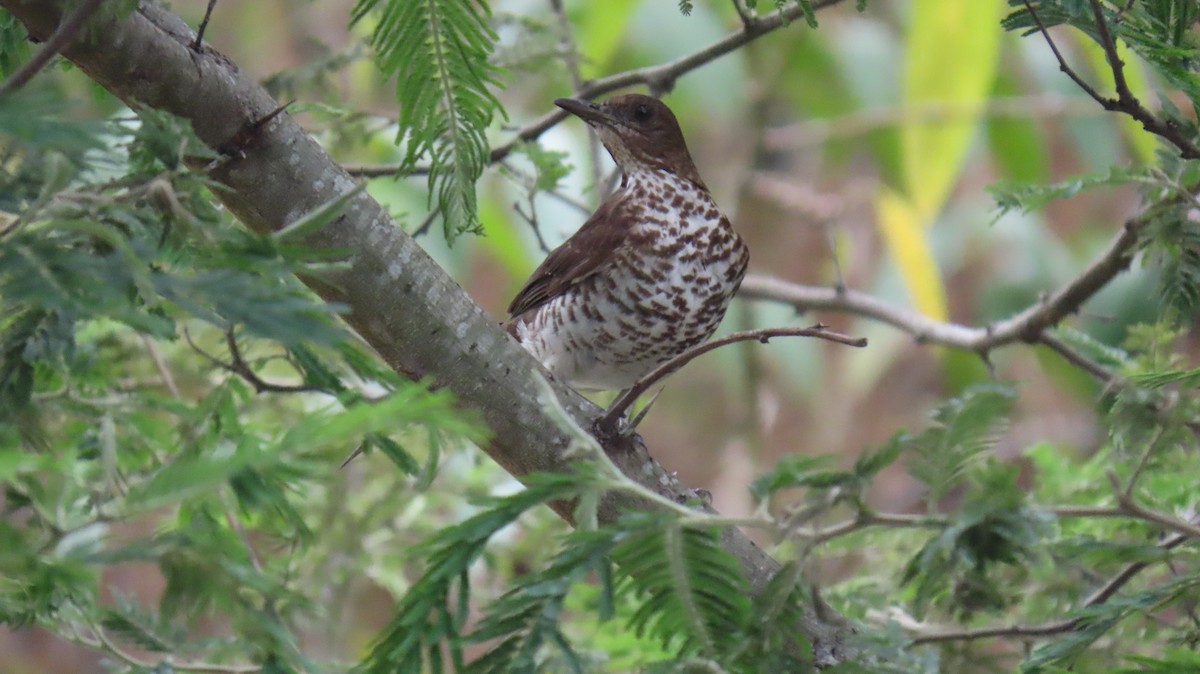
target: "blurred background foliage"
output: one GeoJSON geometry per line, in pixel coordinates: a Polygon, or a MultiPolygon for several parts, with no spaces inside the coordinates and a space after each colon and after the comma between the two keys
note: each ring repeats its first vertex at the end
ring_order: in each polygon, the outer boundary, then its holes
{"type": "MultiPolygon", "coordinates": [[[[5,517],[0,530],[0,647],[4,672],[164,671],[198,660],[257,662],[264,671],[333,671],[360,658],[422,571],[430,536],[478,511],[477,498],[515,493],[519,485],[470,445],[484,433],[443,398],[388,372],[290,276],[326,265],[284,237],[256,237],[232,225],[182,158],[204,152],[172,118],[124,107],[71,67],[56,67],[0,103],[5,169],[0,178],[0,294],[5,351],[0,447],[5,517]],[[366,456],[337,468],[358,447],[366,456]]],[[[1186,243],[1155,248],[1097,294],[1061,334],[1112,371],[1147,378],[1146,387],[1117,393],[1043,346],[1010,345],[983,362],[977,355],[924,344],[886,324],[833,311],[798,316],[787,304],[738,300],[721,330],[817,323],[871,339],[865,351],[799,339],[721,349],[674,376],[641,429],[656,458],[732,517],[799,506],[835,487],[854,491],[860,511],[956,517],[941,533],[867,528],[818,549],[775,548],[782,559],[799,558],[831,604],[883,630],[885,647],[903,643],[902,628],[1048,621],[1064,614],[1072,598],[1129,562],[1165,559],[1149,525],[1118,519],[1056,519],[1034,505],[1101,504],[1112,498],[1105,471],[1144,477],[1158,509],[1195,513],[1194,337],[1186,243]],[[1167,419],[1144,412],[1171,389],[1167,419]]],[[[1042,38],[1000,28],[1021,2],[870,1],[818,11],[816,31],[802,19],[679,78],[666,94],[708,185],[752,249],[751,272],[818,287],[840,284],[934,319],[978,327],[1008,317],[1078,275],[1144,203],[1139,186],[1188,185],[1189,169],[1133,120],[1106,112],[1065,76],[1042,38]]],[[[500,107],[456,121],[479,135],[452,157],[476,189],[464,191],[453,173],[370,180],[367,187],[474,298],[497,317],[545,252],[570,236],[602,198],[612,162],[572,119],[490,166],[486,152],[587,80],[669,61],[704,48],[742,25],[733,2],[493,0],[491,70],[478,76],[500,107]]],[[[337,159],[362,170],[420,165],[431,148],[396,142],[405,118],[405,55],[378,68],[369,42],[381,15],[349,0],[220,0],[205,39],[268,87],[337,159]]],[[[1176,602],[1156,619],[1132,619],[1086,656],[1081,639],[1041,656],[1046,672],[1069,655],[1083,671],[1107,671],[1142,650],[1144,671],[1178,671],[1200,636],[1194,601],[1146,591],[1098,622],[1176,602]]],[[[473,612],[543,565],[564,526],[542,508],[501,531],[469,573],[473,612]]],[[[566,599],[567,633],[601,671],[633,671],[674,651],[595,617],[600,599],[584,584],[566,599]]],[[[962,643],[907,654],[903,671],[1010,671],[1024,656],[1021,646],[962,643]]],[[[1174,78],[1124,50],[1129,89],[1152,107],[1175,106],[1193,120],[1187,71],[1174,78]]],[[[1114,85],[1103,50],[1077,29],[1051,31],[1068,61],[1104,94],[1114,85]]],[[[15,20],[0,11],[0,68],[6,76],[32,52],[15,20]]],[[[1195,43],[1194,15],[1169,15],[1189,3],[1144,0],[1183,27],[1180,45],[1195,43]]],[[[1193,542],[1168,567],[1195,581],[1193,542]]],[[[205,2],[173,6],[195,27],[205,2]]],[[[1091,5],[1061,0],[1066,23],[1091,5]]]]}

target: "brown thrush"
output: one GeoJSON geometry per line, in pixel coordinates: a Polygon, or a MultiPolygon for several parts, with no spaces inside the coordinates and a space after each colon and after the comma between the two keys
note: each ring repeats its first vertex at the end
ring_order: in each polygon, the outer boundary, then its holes
{"type": "Polygon", "coordinates": [[[551,372],[581,390],[626,389],[661,363],[706,340],[715,331],[744,276],[748,261],[747,247],[718,208],[695,167],[674,114],[661,102],[649,96],[632,94],[615,97],[599,104],[573,99],[557,99],[555,104],[592,125],[623,175],[618,188],[572,237],[548,255],[510,305],[507,330],[551,372]]]}

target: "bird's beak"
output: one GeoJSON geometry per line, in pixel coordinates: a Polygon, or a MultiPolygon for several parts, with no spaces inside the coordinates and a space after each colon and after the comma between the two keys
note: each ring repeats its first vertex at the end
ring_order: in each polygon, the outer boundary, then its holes
{"type": "Polygon", "coordinates": [[[554,101],[557,106],[590,124],[599,124],[607,126],[614,126],[618,122],[613,116],[604,111],[601,107],[594,103],[577,99],[559,98],[554,101]]]}

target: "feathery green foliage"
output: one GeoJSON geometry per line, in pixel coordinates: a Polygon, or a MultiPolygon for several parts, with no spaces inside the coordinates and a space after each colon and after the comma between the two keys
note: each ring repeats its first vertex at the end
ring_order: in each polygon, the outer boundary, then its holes
{"type": "Polygon", "coordinates": [[[478,223],[475,183],[490,160],[486,132],[496,113],[504,111],[489,87],[496,85],[497,70],[488,62],[496,36],[489,25],[490,7],[483,0],[358,0],[351,18],[356,23],[378,9],[378,21],[371,38],[382,71],[397,78],[396,98],[399,105],[399,137],[406,150],[400,173],[411,170],[422,157],[427,160],[431,204],[439,211],[448,241],[465,232],[478,232],[478,223]]]}
{"type": "Polygon", "coordinates": [[[936,602],[953,615],[968,618],[979,611],[997,611],[1006,607],[1013,598],[993,568],[998,564],[1014,567],[1034,559],[1036,545],[1043,536],[1045,518],[1024,505],[1024,497],[1017,484],[1017,467],[996,462],[989,462],[971,473],[963,508],[956,512],[951,523],[927,542],[907,565],[901,582],[914,585],[913,610],[918,619],[923,618],[931,604],[936,602]]]}
{"type": "Polygon", "coordinates": [[[1052,201],[1069,198],[1090,189],[1135,183],[1141,181],[1148,182],[1152,170],[1141,167],[1125,167],[1113,166],[1105,173],[1076,176],[1060,182],[1048,184],[1034,184],[1007,182],[996,183],[988,187],[996,202],[1000,216],[1012,211],[1031,212],[1040,210],[1052,201]]]}
{"type": "MultiPolygon", "coordinates": [[[[321,554],[314,535],[320,526],[352,527],[353,515],[331,496],[341,478],[329,468],[369,438],[416,474],[433,471],[399,448],[399,439],[421,434],[443,438],[481,437],[446,395],[400,377],[363,350],[332,317],[336,311],[294,280],[298,272],[320,275],[329,263],[299,241],[334,218],[351,195],[335,199],[274,236],[252,235],[215,208],[205,176],[183,170],[179,158],[204,154],[184,123],[148,110],[139,121],[78,122],[60,117],[53,91],[32,87],[0,101],[0,139],[6,149],[0,241],[0,474],[5,514],[0,530],[0,623],[81,631],[148,650],[146,668],[192,652],[223,661],[254,662],[274,671],[312,670],[291,633],[296,621],[320,612],[305,590],[316,570],[299,571],[305,552],[321,554]],[[125,597],[101,603],[101,572],[127,563],[156,568],[166,584],[157,607],[125,597]],[[193,621],[202,614],[225,621],[240,635],[236,641],[198,636],[193,621]],[[260,559],[248,536],[276,552],[260,559]]],[[[327,571],[343,572],[346,562],[330,560],[327,571]]],[[[360,574],[366,557],[352,563],[360,574]]]]}
{"type": "Polygon", "coordinates": [[[681,654],[713,658],[728,651],[748,620],[750,607],[745,580],[733,558],[720,547],[718,531],[682,526],[676,517],[648,515],[630,516],[624,523],[627,531],[613,552],[621,571],[617,590],[635,592],[641,600],[641,606],[631,619],[631,626],[637,634],[653,636],[666,646],[678,643],[681,654]]]}
{"type": "MultiPolygon", "coordinates": [[[[358,669],[365,672],[809,672],[826,643],[807,643],[797,627],[836,613],[855,619],[866,655],[833,671],[916,672],[1000,670],[1038,672],[1193,671],[1199,639],[1196,542],[1178,532],[1195,525],[1200,374],[1189,356],[1200,289],[1199,162],[1184,159],[1167,138],[1152,168],[1124,168],[1121,137],[1105,129],[1122,114],[1076,116],[1084,94],[1046,121],[1039,106],[1018,109],[1022,143],[1037,145],[1054,129],[1054,167],[1084,164],[1088,172],[1050,184],[1003,184],[993,188],[1003,216],[991,233],[1036,237],[1048,249],[1004,259],[1003,271],[1047,273],[1030,297],[1078,274],[1079,251],[1105,245],[1124,218],[1139,234],[1133,270],[1055,327],[1035,357],[1017,344],[996,350],[996,367],[1022,376],[1022,403],[1002,384],[971,388],[936,409],[933,428],[913,434],[872,426],[872,437],[892,437],[855,456],[852,446],[814,455],[809,430],[788,438],[796,448],[750,485],[759,507],[746,517],[784,567],[757,593],[720,543],[728,520],[668,503],[596,526],[606,490],[654,500],[597,456],[568,475],[531,476],[524,491],[464,445],[485,437],[448,395],[395,373],[348,334],[337,312],[294,280],[347,267],[304,247],[305,235],[329,223],[356,193],[340,195],[270,237],[247,233],[214,204],[212,183],[185,158],[212,157],[182,121],[152,110],[127,111],[72,68],[52,66],[0,105],[0,578],[0,622],[10,629],[34,625],[93,650],[116,672],[200,671],[327,672],[362,655],[348,596],[394,599],[397,612],[358,669]],[[1069,372],[1074,407],[1095,410],[1096,423],[1038,438],[1015,459],[1029,427],[1056,426],[1043,412],[1035,362],[1051,376],[1069,372]],[[1079,228],[1043,227],[1034,213],[1054,200],[1137,187],[1143,206],[1086,211],[1079,228]],[[1009,625],[1059,625],[1044,636],[913,644],[917,634],[1009,625]],[[164,584],[157,603],[100,586],[125,568],[147,569],[164,584]],[[579,529],[570,532],[541,505],[574,500],[579,529]],[[1023,426],[989,457],[1013,407],[1023,426]],[[897,498],[901,460],[921,483],[897,498]],[[337,653],[321,663],[304,652],[316,640],[337,653]],[[1126,581],[1102,601],[1088,601],[1115,579],[1126,581]],[[368,456],[337,469],[356,448],[368,456]],[[1063,152],[1074,141],[1099,152],[1063,152]],[[1146,302],[1156,281],[1162,303],[1146,302]],[[1100,331],[1093,317],[1113,314],[1100,331]]],[[[380,69],[395,78],[400,130],[362,109],[362,70],[351,70],[365,46],[326,51],[269,79],[273,91],[306,100],[314,132],[341,160],[389,161],[400,146],[404,173],[429,172],[428,203],[441,214],[448,239],[476,227],[475,183],[490,160],[486,135],[497,114],[497,54],[528,78],[505,99],[526,115],[538,114],[590,53],[582,29],[606,30],[604,3],[566,2],[561,17],[542,5],[507,4],[494,23],[486,0],[359,0],[351,20],[370,27],[380,69]]],[[[724,60],[771,122],[757,169],[784,170],[792,118],[827,117],[800,126],[853,148],[865,132],[881,138],[925,117],[919,109],[891,119],[893,71],[872,66],[902,50],[894,16],[849,21],[884,38],[826,48],[818,34],[792,59],[794,33],[757,34],[750,58],[724,60]]],[[[1191,0],[1102,0],[1105,25],[1152,74],[1143,104],[1187,140],[1198,138],[1197,4],[1191,0]]],[[[480,200],[490,227],[508,227],[505,200],[569,189],[567,156],[545,141],[512,145],[534,169],[480,200]]],[[[1111,95],[1068,36],[1101,41],[1091,0],[1042,0],[1032,3],[1082,77],[1111,95]]],[[[658,45],[626,39],[614,63],[630,69],[682,58],[676,39],[658,45]]],[[[752,106],[696,96],[686,72],[672,103],[689,126],[702,99],[720,121],[752,106]]],[[[0,11],[0,76],[19,66],[30,54],[23,28],[0,11]]],[[[1028,93],[1024,51],[994,84],[1007,112],[1028,93]]],[[[695,20],[740,30],[733,7],[678,1],[683,14],[702,6],[709,16],[679,21],[680,31],[700,35],[695,20]]],[[[755,11],[784,10],[815,25],[814,6],[846,3],[743,1],[755,11]]],[[[1033,155],[998,149],[1017,135],[993,129],[996,141],[976,154],[1018,164],[1033,155]]],[[[374,190],[396,210],[420,208],[407,184],[374,190]]],[[[1021,0],[1004,25],[1044,44],[1021,0]]],[[[874,396],[876,379],[855,379],[831,405],[874,396]]],[[[514,232],[508,250],[518,269],[529,263],[514,232]]],[[[449,259],[468,266],[480,260],[460,248],[449,259]]],[[[131,12],[136,3],[123,0],[100,11],[131,12]]],[[[981,317],[1009,315],[980,301],[981,317]]],[[[622,16],[641,16],[645,7],[630,1],[622,16]]],[[[581,443],[596,451],[583,428],[571,428],[581,443]]],[[[928,232],[943,245],[944,221],[928,232]]]]}
{"type": "Polygon", "coordinates": [[[938,501],[959,483],[961,478],[972,462],[977,460],[997,439],[1007,424],[1007,416],[1016,397],[1015,391],[1010,387],[997,384],[985,384],[971,387],[960,396],[942,405],[931,415],[932,427],[912,438],[907,444],[910,451],[907,466],[909,473],[928,487],[927,501],[931,509],[935,508],[938,501]]]}
{"type": "MultiPolygon", "coordinates": [[[[401,671],[442,671],[442,648],[448,648],[456,672],[465,668],[462,658],[462,631],[465,623],[470,593],[469,568],[482,554],[490,538],[530,509],[553,500],[569,499],[579,492],[579,479],[569,475],[544,475],[531,478],[527,488],[514,495],[486,503],[483,512],[437,534],[423,546],[428,563],[425,573],[408,591],[398,607],[396,616],[378,638],[360,669],[364,673],[379,674],[401,671]]],[[[500,636],[495,626],[488,626],[489,633],[500,636]]],[[[519,648],[515,656],[533,655],[519,648]]]]}
{"type": "Polygon", "coordinates": [[[604,583],[603,594],[612,597],[610,562],[608,556],[616,542],[610,531],[579,530],[564,537],[561,549],[542,569],[518,579],[504,595],[487,607],[484,616],[478,625],[466,638],[468,642],[483,643],[493,639],[497,640],[482,657],[471,663],[467,671],[473,674],[531,674],[542,671],[538,666],[543,660],[543,647],[557,650],[561,659],[570,664],[572,671],[583,671],[583,666],[561,627],[566,597],[575,585],[583,582],[590,572],[604,583]]]}

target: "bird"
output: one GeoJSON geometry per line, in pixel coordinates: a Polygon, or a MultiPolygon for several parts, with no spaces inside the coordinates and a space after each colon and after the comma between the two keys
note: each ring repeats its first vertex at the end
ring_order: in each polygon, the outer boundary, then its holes
{"type": "Polygon", "coordinates": [[[748,248],[714,200],[695,165],[675,115],[662,101],[647,95],[625,93],[598,103],[568,98],[557,99],[554,104],[593,127],[620,172],[620,183],[576,232],[546,257],[508,306],[507,331],[552,374],[580,391],[625,390],[663,363],[708,339],[715,332],[743,279],[749,260],[748,248]]]}

